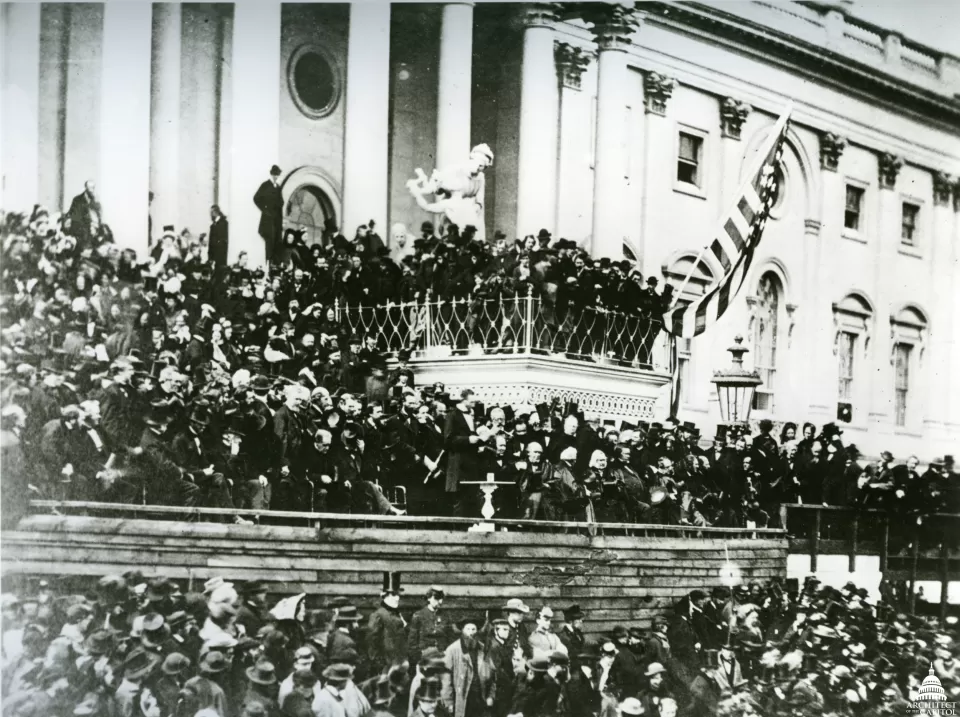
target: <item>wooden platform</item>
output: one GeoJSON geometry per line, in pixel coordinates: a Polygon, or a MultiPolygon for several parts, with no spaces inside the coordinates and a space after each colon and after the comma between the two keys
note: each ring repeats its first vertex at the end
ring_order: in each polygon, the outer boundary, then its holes
{"type": "Polygon", "coordinates": [[[427,586],[438,584],[448,592],[445,607],[456,615],[498,611],[509,597],[518,597],[534,608],[546,603],[559,610],[576,603],[587,613],[587,632],[604,632],[618,624],[645,626],[692,589],[721,585],[720,572],[727,559],[739,566],[745,583],[786,576],[788,541],[780,531],[724,531],[716,533],[638,527],[639,535],[592,536],[567,532],[515,532],[469,533],[461,529],[425,529],[396,518],[386,522],[397,527],[361,527],[366,521],[315,521],[307,527],[190,522],[137,518],[36,515],[25,518],[15,530],[0,534],[3,578],[8,584],[29,576],[65,576],[78,588],[106,575],[138,567],[147,575],[164,575],[194,586],[215,575],[236,581],[262,579],[275,596],[306,591],[318,608],[337,595],[351,596],[364,611],[377,605],[383,571],[401,571],[405,593],[400,606],[404,611],[418,609],[427,586]]]}

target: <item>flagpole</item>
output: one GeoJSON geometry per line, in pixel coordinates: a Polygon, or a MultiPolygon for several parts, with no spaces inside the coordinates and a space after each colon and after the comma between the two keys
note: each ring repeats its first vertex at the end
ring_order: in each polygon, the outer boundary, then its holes
{"type": "MultiPolygon", "coordinates": [[[[739,190],[735,194],[729,210],[721,215],[721,219],[730,215],[737,207],[747,185],[751,183],[753,178],[761,169],[768,153],[774,144],[793,110],[793,104],[791,100],[776,124],[768,142],[758,154],[757,160],[746,175],[747,179],[741,184],[739,190]]],[[[704,245],[697,256],[689,272],[679,288],[675,293],[670,309],[675,306],[710,245],[704,245]]],[[[724,231],[722,225],[720,231],[724,231]]]]}

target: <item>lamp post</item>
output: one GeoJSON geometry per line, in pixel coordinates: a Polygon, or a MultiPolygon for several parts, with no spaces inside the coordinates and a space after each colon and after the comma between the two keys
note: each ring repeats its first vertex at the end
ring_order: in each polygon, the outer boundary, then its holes
{"type": "Polygon", "coordinates": [[[746,425],[751,411],[753,398],[756,388],[763,383],[757,371],[748,371],[743,368],[743,355],[750,350],[743,346],[743,337],[738,335],[734,340],[735,344],[728,349],[732,357],[731,367],[725,370],[715,371],[711,380],[716,386],[722,422],[731,426],[746,425]]]}

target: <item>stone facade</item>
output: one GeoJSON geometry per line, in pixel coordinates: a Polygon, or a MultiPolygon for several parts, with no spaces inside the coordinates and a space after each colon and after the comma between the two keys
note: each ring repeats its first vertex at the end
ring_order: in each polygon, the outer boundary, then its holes
{"type": "MultiPolygon", "coordinates": [[[[115,35],[123,23],[99,4],[4,4],[4,93],[18,98],[3,107],[4,210],[28,209],[34,201],[64,207],[90,177],[106,190],[105,220],[127,226],[119,240],[142,250],[146,239],[133,229],[146,217],[146,184],[156,194],[152,222],[205,231],[209,203],[219,203],[232,221],[232,252],[259,247],[252,193],[274,161],[284,169],[288,199],[305,186],[317,202],[300,212],[302,222],[334,218],[349,235],[359,222],[375,217],[385,237],[396,222],[416,234],[421,221],[435,219],[419,210],[403,186],[418,166],[429,172],[440,157],[486,141],[497,155],[485,186],[488,235],[501,228],[510,238],[546,228],[599,254],[619,257],[625,246],[646,275],[663,275],[678,285],[677,269],[706,243],[733,192],[790,97],[794,106],[780,193],[750,274],[733,307],[710,333],[678,347],[686,378],[679,417],[710,429],[719,416],[708,378],[726,362],[725,348],[735,334],[744,333],[754,361],[768,379],[754,416],[820,424],[836,420],[839,401],[853,405],[845,436],[869,456],[887,447],[898,457],[915,452],[923,458],[960,451],[960,308],[960,224],[956,178],[960,173],[960,115],[952,98],[960,89],[960,60],[844,15],[805,5],[736,4],[722,8],[645,4],[643,14],[588,18],[563,15],[565,6],[476,3],[394,5],[387,17],[372,18],[348,4],[262,3],[194,4],[127,18],[154,38],[149,52],[115,35]],[[378,68],[376,87],[347,82],[351,61],[378,68]],[[300,72],[323,86],[322,98],[296,92],[299,58],[315,54],[300,72]],[[150,147],[119,151],[105,126],[121,128],[123,139],[150,137],[150,147]],[[696,171],[678,181],[680,140],[695,153],[696,171]],[[150,78],[149,99],[142,86],[131,103],[123,92],[124,78],[150,78]],[[351,133],[387,126],[387,141],[368,146],[351,133]],[[130,52],[124,73],[104,62],[130,52]],[[367,188],[364,167],[384,179],[367,188]],[[354,124],[348,108],[376,120],[354,124]]],[[[667,411],[665,388],[656,412],[667,411]]]]}

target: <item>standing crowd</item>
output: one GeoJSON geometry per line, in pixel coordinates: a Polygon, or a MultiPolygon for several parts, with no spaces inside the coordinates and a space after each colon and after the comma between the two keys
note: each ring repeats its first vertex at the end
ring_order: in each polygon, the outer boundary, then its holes
{"type": "Polygon", "coordinates": [[[404,717],[592,717],[647,716],[873,717],[901,715],[929,676],[935,676],[953,702],[960,696],[960,645],[954,619],[945,624],[895,613],[883,602],[872,606],[866,591],[849,583],[839,590],[809,578],[802,586],[772,582],[691,592],[649,627],[616,626],[608,633],[589,632],[590,617],[577,606],[530,606],[512,597],[485,614],[447,614],[444,589],[435,585],[416,599],[420,607],[400,609],[403,593],[399,573],[385,573],[379,604],[365,614],[345,596],[319,606],[306,594],[269,598],[266,584],[255,580],[238,586],[215,576],[193,591],[169,580],[133,571],[107,576],[74,594],[40,579],[2,597],[2,714],[14,717],[68,717],[73,714],[118,717],[404,717]]]}

